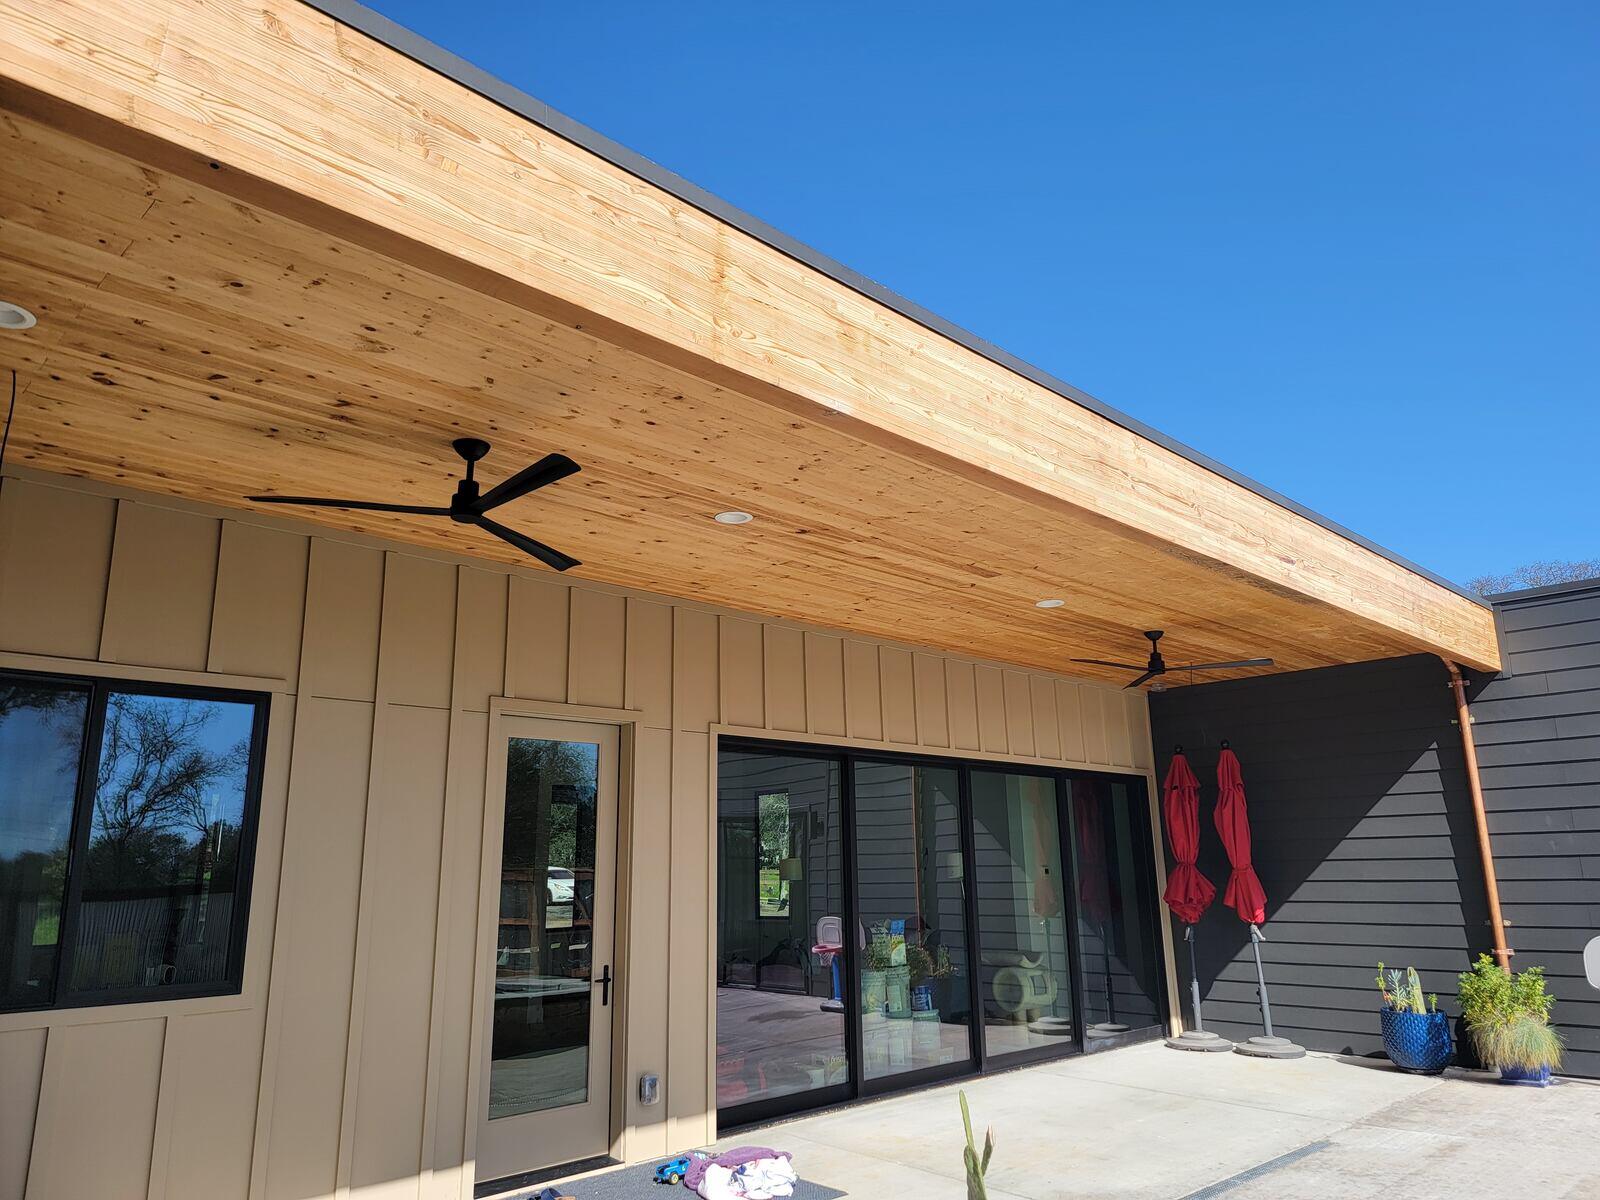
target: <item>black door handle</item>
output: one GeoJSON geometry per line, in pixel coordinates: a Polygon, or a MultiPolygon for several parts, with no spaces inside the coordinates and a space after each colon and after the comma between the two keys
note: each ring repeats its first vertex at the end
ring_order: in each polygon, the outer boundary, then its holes
{"type": "Polygon", "coordinates": [[[602,1006],[609,1006],[609,996],[612,980],[611,968],[608,963],[603,969],[601,977],[599,981],[602,987],[602,1006]]]}

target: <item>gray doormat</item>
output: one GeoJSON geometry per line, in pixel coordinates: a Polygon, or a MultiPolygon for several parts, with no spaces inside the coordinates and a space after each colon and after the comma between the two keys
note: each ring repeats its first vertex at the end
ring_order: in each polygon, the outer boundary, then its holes
{"type": "MultiPolygon", "coordinates": [[[[575,1180],[554,1188],[559,1194],[570,1195],[577,1200],[699,1200],[698,1194],[682,1185],[667,1185],[654,1183],[655,1161],[647,1164],[631,1166],[575,1180]]],[[[836,1200],[847,1193],[801,1178],[795,1186],[794,1200],[836,1200]]],[[[542,1185],[517,1194],[515,1200],[536,1196],[542,1185]]]]}

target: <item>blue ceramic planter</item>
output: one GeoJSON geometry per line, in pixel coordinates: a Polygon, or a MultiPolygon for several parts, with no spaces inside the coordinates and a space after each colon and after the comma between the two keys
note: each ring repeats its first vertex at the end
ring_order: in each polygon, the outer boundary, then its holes
{"type": "Polygon", "coordinates": [[[1547,1065],[1535,1070],[1529,1070],[1517,1067],[1500,1067],[1500,1082],[1508,1084],[1516,1084],[1525,1086],[1546,1087],[1551,1083],[1551,1070],[1547,1065]]]}
{"type": "Polygon", "coordinates": [[[1411,1073],[1439,1074],[1451,1061],[1453,1053],[1448,1021],[1444,1013],[1432,1012],[1422,1014],[1385,1009],[1381,1011],[1382,1031],[1385,1052],[1396,1066],[1411,1073]]]}

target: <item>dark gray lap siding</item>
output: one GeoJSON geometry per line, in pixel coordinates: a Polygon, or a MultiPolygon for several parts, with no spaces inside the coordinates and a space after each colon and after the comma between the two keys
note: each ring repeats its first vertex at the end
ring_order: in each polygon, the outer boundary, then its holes
{"type": "MultiPolygon", "coordinates": [[[[1453,1013],[1455,975],[1491,944],[1474,828],[1447,677],[1437,658],[1417,657],[1189,687],[1151,697],[1158,767],[1164,772],[1174,744],[1183,744],[1202,783],[1202,869],[1218,887],[1219,899],[1199,925],[1199,960],[1207,1023],[1228,1036],[1246,1036],[1260,1026],[1247,928],[1219,900],[1229,871],[1211,823],[1219,742],[1227,737],[1241,759],[1256,841],[1255,864],[1270,898],[1264,952],[1276,1026],[1313,1049],[1368,1054],[1381,1050],[1374,979],[1377,961],[1419,968],[1427,988],[1453,1013]]],[[[1517,966],[1545,966],[1570,1046],[1569,1072],[1600,1077],[1600,995],[1583,980],[1581,949],[1600,924],[1600,587],[1503,606],[1512,677],[1475,684],[1473,709],[1502,896],[1517,966]]]]}

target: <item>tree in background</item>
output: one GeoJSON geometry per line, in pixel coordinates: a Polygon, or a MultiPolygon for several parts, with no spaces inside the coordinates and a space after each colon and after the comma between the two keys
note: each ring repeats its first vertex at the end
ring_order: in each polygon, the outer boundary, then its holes
{"type": "Polygon", "coordinates": [[[1485,574],[1469,580],[1466,585],[1468,590],[1481,596],[1528,589],[1564,583],[1600,578],[1600,559],[1581,560],[1547,560],[1530,563],[1503,574],[1485,574]]]}

